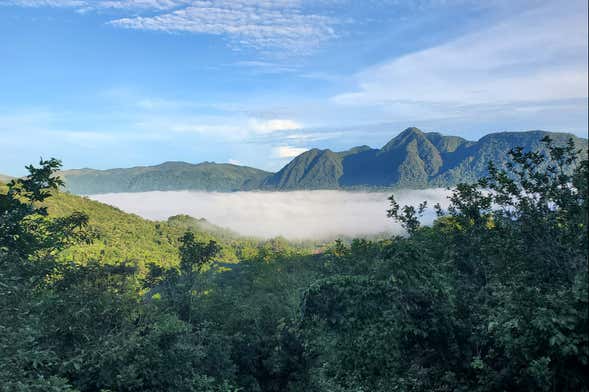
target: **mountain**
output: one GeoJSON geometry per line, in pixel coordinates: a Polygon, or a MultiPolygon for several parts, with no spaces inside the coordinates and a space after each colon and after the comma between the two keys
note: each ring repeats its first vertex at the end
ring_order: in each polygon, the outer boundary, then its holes
{"type": "Polygon", "coordinates": [[[341,156],[329,150],[312,149],[298,156],[277,173],[269,177],[262,183],[262,187],[265,188],[284,190],[293,189],[336,189],[340,187],[338,180],[343,175],[343,168],[341,156]]]}
{"type": "Polygon", "coordinates": [[[229,164],[220,164],[208,162],[193,164],[182,162],[168,162],[155,166],[136,167],[125,169],[97,170],[91,169],[70,170],[59,172],[66,183],[66,190],[76,194],[90,194],[127,192],[186,190],[219,191],[226,192],[240,190],[257,189],[265,178],[272,173],[254,168],[229,164]]]}
{"type": "Polygon", "coordinates": [[[567,133],[553,133],[541,131],[491,133],[476,141],[471,141],[455,136],[447,136],[434,132],[424,132],[417,128],[412,127],[406,129],[378,150],[367,146],[360,146],[341,152],[313,148],[296,157],[278,172],[272,173],[252,168],[228,164],[205,163],[193,164],[182,162],[168,162],[161,165],[126,169],[99,170],[85,169],[60,172],[66,183],[66,189],[75,194],[92,194],[114,192],[134,192],[160,190],[197,190],[226,192],[240,190],[265,190],[276,191],[306,189],[376,189],[396,187],[419,188],[435,186],[450,186],[462,182],[472,182],[485,175],[488,162],[492,161],[501,166],[506,162],[509,150],[517,146],[535,150],[544,148],[540,140],[545,136],[549,136],[558,144],[565,144],[571,137],[578,147],[587,153],[587,140],[567,133]]]}
{"type": "Polygon", "coordinates": [[[505,132],[489,134],[475,142],[454,136],[445,136],[435,132],[426,133],[414,127],[405,130],[379,149],[373,149],[366,146],[357,147],[337,154],[329,150],[310,150],[298,156],[284,168],[264,181],[263,186],[267,189],[271,187],[276,190],[311,189],[354,189],[399,187],[420,188],[431,186],[450,186],[458,183],[475,181],[486,173],[488,162],[492,161],[501,166],[506,162],[509,150],[519,145],[528,150],[543,149],[543,144],[539,141],[545,136],[550,136],[558,145],[565,144],[571,137],[577,146],[587,152],[587,139],[578,138],[570,134],[539,131],[517,132],[505,132]]]}
{"type": "Polygon", "coordinates": [[[438,173],[443,163],[440,152],[422,131],[416,128],[408,128],[390,141],[379,150],[364,150],[356,154],[347,154],[343,160],[344,171],[345,175],[340,179],[340,183],[343,187],[366,186],[372,186],[385,187],[395,185],[410,187],[419,187],[427,185],[428,179],[438,173]]]}

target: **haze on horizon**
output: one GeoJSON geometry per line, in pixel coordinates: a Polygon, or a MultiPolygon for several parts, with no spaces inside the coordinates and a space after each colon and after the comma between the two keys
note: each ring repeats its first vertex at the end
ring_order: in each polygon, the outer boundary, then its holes
{"type": "Polygon", "coordinates": [[[360,2],[349,0],[203,0],[0,0],[0,138],[3,148],[0,157],[0,174],[23,175],[25,164],[53,156],[63,160],[66,169],[88,167],[99,169],[158,164],[165,161],[228,162],[275,171],[300,152],[314,147],[341,150],[364,144],[378,148],[409,125],[473,140],[494,131],[538,129],[569,132],[586,138],[588,117],[587,36],[587,2],[583,0],[491,0],[371,0],[360,2]]]}

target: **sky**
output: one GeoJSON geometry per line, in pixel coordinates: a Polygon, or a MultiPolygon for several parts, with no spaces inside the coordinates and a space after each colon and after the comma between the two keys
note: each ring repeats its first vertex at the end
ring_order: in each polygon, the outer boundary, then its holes
{"type": "Polygon", "coordinates": [[[484,0],[39,0],[0,0],[0,174],[24,175],[24,165],[52,156],[62,160],[65,168],[107,168],[157,164],[165,161],[230,162],[274,171],[308,148],[330,148],[337,151],[364,144],[379,148],[409,125],[474,140],[490,132],[538,129],[569,132],[586,137],[588,118],[588,83],[587,0],[484,0]]]}

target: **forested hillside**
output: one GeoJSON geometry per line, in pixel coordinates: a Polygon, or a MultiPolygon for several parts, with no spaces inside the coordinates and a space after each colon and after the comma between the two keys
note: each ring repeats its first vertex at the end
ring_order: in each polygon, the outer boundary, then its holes
{"type": "MultiPolygon", "coordinates": [[[[227,229],[214,225],[203,218],[198,219],[185,215],[172,216],[166,221],[156,222],[147,220],[135,215],[124,212],[114,207],[91,200],[87,198],[53,190],[50,197],[39,204],[47,209],[48,215],[53,218],[61,219],[71,215],[80,213],[88,218],[88,228],[89,240],[74,244],[60,251],[56,256],[58,260],[79,263],[91,260],[107,266],[126,262],[137,266],[139,273],[146,273],[146,265],[151,263],[167,268],[177,266],[179,262],[178,246],[181,235],[187,231],[194,233],[196,239],[203,241],[215,240],[221,245],[220,256],[225,263],[233,263],[277,250],[290,253],[309,253],[317,248],[318,244],[310,242],[289,243],[282,239],[265,240],[243,237],[227,229]]],[[[8,187],[0,182],[0,193],[6,193],[8,187]]]]}
{"type": "Polygon", "coordinates": [[[66,180],[66,190],[76,194],[91,194],[115,192],[126,192],[186,190],[221,191],[225,192],[258,188],[263,179],[267,177],[270,173],[254,168],[229,164],[219,164],[207,162],[196,164],[191,164],[183,162],[167,162],[160,165],[125,169],[98,170],[86,169],[64,171],[59,174],[66,180]]]}
{"type": "MultiPolygon", "coordinates": [[[[405,226],[407,234],[377,241],[355,240],[349,245],[338,241],[321,253],[292,252],[282,241],[264,244],[251,255],[238,255],[239,239],[230,245],[238,259],[237,264],[222,249],[233,234],[215,230],[200,234],[201,221],[179,216],[166,223],[165,229],[127,214],[119,228],[134,238],[114,235],[131,247],[135,236],[160,239],[174,235],[162,248],[162,258],[178,249],[174,259],[146,263],[143,274],[131,259],[144,240],[119,259],[104,263],[93,255],[71,250],[97,240],[93,226],[113,235],[118,230],[107,221],[123,219],[120,211],[87,200],[54,192],[63,184],[53,173],[60,167],[57,160],[42,161],[40,167],[29,167],[30,176],[10,183],[0,194],[0,387],[4,391],[183,391],[188,392],[281,391],[349,392],[364,391],[589,391],[588,280],[588,160],[580,158],[573,141],[565,145],[545,138],[542,152],[513,148],[504,169],[491,164],[480,181],[456,185],[446,211],[437,206],[438,217],[432,226],[421,226],[418,219],[425,206],[400,206],[392,195],[388,215],[405,226]]],[[[426,167],[435,171],[437,159],[434,154],[426,167]]],[[[460,142],[439,141],[452,150],[460,142]]],[[[101,250],[113,246],[112,238],[101,250]]]]}
{"type": "Polygon", "coordinates": [[[66,189],[75,194],[93,194],[115,192],[135,192],[159,190],[197,190],[225,192],[243,190],[353,189],[420,188],[456,185],[461,182],[471,182],[487,174],[487,164],[492,161],[501,167],[505,164],[509,150],[519,145],[527,149],[543,149],[540,139],[547,135],[559,143],[565,143],[569,138],[573,138],[575,145],[583,150],[582,154],[587,155],[587,140],[563,133],[552,133],[540,131],[492,133],[475,142],[454,136],[445,136],[438,133],[425,133],[416,128],[408,128],[392,139],[380,149],[373,149],[367,146],[359,146],[343,152],[334,152],[330,150],[311,149],[296,157],[282,169],[275,174],[252,168],[226,164],[203,163],[195,165],[182,162],[169,162],[157,166],[107,170],[103,171],[88,169],[64,171],[60,173],[66,183],[66,189]]]}
{"type": "Polygon", "coordinates": [[[551,133],[540,131],[492,133],[475,142],[452,136],[444,136],[438,133],[425,133],[416,128],[407,128],[380,149],[374,149],[364,146],[338,153],[327,150],[314,149],[301,154],[281,170],[264,181],[263,185],[265,189],[283,190],[306,189],[323,189],[420,188],[456,185],[461,182],[472,182],[487,174],[487,163],[492,162],[502,167],[506,162],[509,150],[517,146],[535,150],[544,148],[539,140],[548,135],[559,143],[564,143],[572,137],[576,146],[582,149],[586,157],[587,140],[562,133],[551,133]]]}

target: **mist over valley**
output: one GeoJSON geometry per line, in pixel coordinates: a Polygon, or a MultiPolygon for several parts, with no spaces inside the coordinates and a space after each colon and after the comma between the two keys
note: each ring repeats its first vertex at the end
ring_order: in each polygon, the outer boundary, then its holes
{"type": "MultiPolygon", "coordinates": [[[[383,233],[398,234],[404,232],[400,226],[386,216],[390,192],[356,192],[329,190],[270,192],[236,192],[232,193],[181,191],[125,193],[90,195],[91,199],[117,207],[126,212],[133,213],[150,220],[165,220],[170,216],[186,214],[196,218],[203,218],[216,225],[228,228],[242,235],[266,238],[281,236],[294,240],[307,239],[329,239],[339,236],[353,237],[374,235],[383,233]]],[[[447,204],[448,191],[442,188],[434,188],[422,190],[399,190],[394,192],[395,197],[401,205],[410,204],[415,205],[427,199],[430,207],[439,202],[443,206],[447,204]]],[[[429,208],[423,216],[424,223],[431,223],[435,214],[429,208]]]]}

